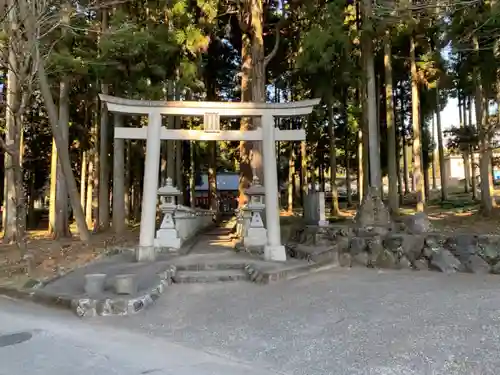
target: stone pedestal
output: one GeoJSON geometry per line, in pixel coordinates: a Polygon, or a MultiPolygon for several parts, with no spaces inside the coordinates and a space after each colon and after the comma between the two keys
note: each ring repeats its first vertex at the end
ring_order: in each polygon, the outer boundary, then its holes
{"type": "Polygon", "coordinates": [[[156,247],[154,246],[138,246],[136,250],[136,258],[137,262],[152,262],[156,260],[156,247]]]}
{"type": "Polygon", "coordinates": [[[275,246],[271,245],[266,245],[264,248],[264,258],[267,260],[277,261],[281,261],[283,262],[287,260],[285,247],[282,245],[275,246]]]}
{"type": "Polygon", "coordinates": [[[305,196],[304,213],[304,219],[307,225],[317,225],[322,227],[330,225],[326,218],[325,192],[310,192],[305,196]]]}
{"type": "Polygon", "coordinates": [[[256,207],[251,205],[245,210],[251,211],[251,217],[250,222],[248,228],[244,237],[244,245],[249,247],[258,246],[265,246],[267,242],[267,231],[264,225],[262,220],[261,213],[264,209],[264,207],[256,207]]]}
{"type": "Polygon", "coordinates": [[[88,274],[86,275],[85,276],[85,283],[84,287],[85,293],[89,294],[90,295],[96,295],[102,293],[104,290],[105,280],[107,275],[105,274],[88,274]]]}
{"type": "Polygon", "coordinates": [[[118,275],[115,277],[114,284],[115,293],[122,295],[133,295],[137,293],[138,286],[136,280],[136,275],[132,274],[126,274],[122,275],[118,275]]]}

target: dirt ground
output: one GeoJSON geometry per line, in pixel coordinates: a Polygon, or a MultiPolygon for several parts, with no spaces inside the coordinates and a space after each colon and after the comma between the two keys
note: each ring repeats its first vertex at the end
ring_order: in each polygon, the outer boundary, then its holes
{"type": "Polygon", "coordinates": [[[107,247],[115,245],[132,245],[138,241],[138,227],[130,229],[124,234],[117,237],[111,230],[103,233],[93,234],[91,243],[84,245],[75,234],[72,238],[56,239],[51,238],[45,230],[30,231],[27,236],[25,250],[14,244],[0,244],[0,285],[21,285],[30,279],[39,279],[50,278],[91,261],[105,251],[107,247]]]}

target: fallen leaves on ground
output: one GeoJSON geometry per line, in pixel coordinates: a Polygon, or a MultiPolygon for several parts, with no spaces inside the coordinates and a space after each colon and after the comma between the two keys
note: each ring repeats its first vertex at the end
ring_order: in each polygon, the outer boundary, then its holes
{"type": "Polygon", "coordinates": [[[87,264],[104,252],[111,246],[124,246],[137,244],[138,230],[134,227],[118,237],[111,230],[103,233],[93,234],[90,244],[83,244],[76,235],[71,238],[54,239],[44,231],[35,231],[29,232],[26,239],[25,250],[14,244],[0,244],[0,277],[1,281],[17,279],[21,280],[30,278],[41,279],[51,278],[80,266],[87,264]]]}

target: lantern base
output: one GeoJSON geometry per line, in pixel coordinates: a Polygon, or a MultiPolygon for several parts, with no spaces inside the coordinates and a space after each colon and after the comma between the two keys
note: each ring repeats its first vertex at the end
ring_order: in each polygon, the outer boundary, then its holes
{"type": "Polygon", "coordinates": [[[164,248],[168,248],[179,249],[181,246],[181,240],[178,236],[178,234],[176,230],[172,228],[163,228],[156,231],[155,246],[157,247],[164,248]]]}
{"type": "Polygon", "coordinates": [[[267,231],[264,227],[256,228],[252,227],[248,228],[247,232],[243,240],[244,245],[249,247],[260,246],[265,246],[267,242],[267,231]]]}

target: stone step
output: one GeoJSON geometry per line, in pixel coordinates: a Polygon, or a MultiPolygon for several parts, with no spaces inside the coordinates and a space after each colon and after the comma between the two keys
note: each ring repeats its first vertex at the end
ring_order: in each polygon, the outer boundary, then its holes
{"type": "Polygon", "coordinates": [[[247,275],[244,270],[206,270],[202,271],[178,271],[173,278],[173,283],[214,283],[221,282],[244,281],[249,279],[247,275]]]}
{"type": "Polygon", "coordinates": [[[178,264],[176,266],[178,272],[183,271],[206,271],[227,270],[244,270],[246,265],[245,263],[231,263],[207,262],[205,263],[178,264]]]}

